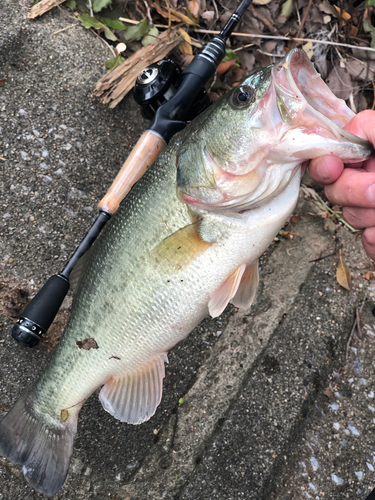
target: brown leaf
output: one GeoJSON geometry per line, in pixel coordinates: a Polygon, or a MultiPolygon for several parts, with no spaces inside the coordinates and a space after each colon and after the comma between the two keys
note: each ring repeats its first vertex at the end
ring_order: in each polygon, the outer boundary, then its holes
{"type": "Polygon", "coordinates": [[[187,32],[181,28],[178,30],[183,37],[184,41],[180,43],[178,47],[180,51],[184,54],[188,55],[192,55],[193,51],[192,50],[191,39],[187,32]]]}
{"type": "Polygon", "coordinates": [[[351,276],[350,271],[341,254],[341,250],[339,250],[339,262],[337,267],[336,276],[337,281],[339,285],[348,290],[350,290],[350,286],[351,276]]]}
{"type": "Polygon", "coordinates": [[[229,79],[228,84],[232,87],[236,86],[243,82],[246,77],[247,77],[249,73],[247,69],[243,67],[239,67],[232,71],[232,75],[229,79]]]}
{"type": "Polygon", "coordinates": [[[295,223],[299,222],[302,217],[301,215],[292,215],[289,220],[289,221],[291,224],[295,224],[295,223]]]}
{"type": "Polygon", "coordinates": [[[212,22],[214,18],[215,14],[215,12],[210,10],[203,13],[202,13],[201,17],[207,21],[210,22],[212,22]]]}
{"type": "Polygon", "coordinates": [[[350,19],[351,19],[351,15],[347,12],[344,10],[339,8],[338,6],[334,5],[335,9],[336,9],[338,14],[342,19],[342,20],[346,22],[347,21],[350,19]]]}
{"type": "Polygon", "coordinates": [[[333,393],[332,389],[328,386],[324,391],[323,394],[329,398],[330,401],[333,397],[333,393]]]}
{"type": "Polygon", "coordinates": [[[220,75],[224,74],[226,72],[236,63],[236,59],[233,59],[233,60],[225,62],[220,63],[217,69],[217,73],[220,75]]]}
{"type": "Polygon", "coordinates": [[[98,349],[99,347],[97,343],[94,338],[88,338],[81,341],[76,341],[77,346],[81,349],[87,350],[94,349],[98,349]]]}
{"type": "Polygon", "coordinates": [[[366,272],[362,277],[367,280],[370,280],[375,278],[374,271],[373,271],[370,270],[366,272]]]}
{"type": "Polygon", "coordinates": [[[6,79],[0,79],[0,87],[4,86],[6,79]]]}
{"type": "Polygon", "coordinates": [[[312,213],[309,212],[308,214],[314,216],[318,216],[324,219],[326,219],[328,216],[328,212],[312,213]]]}
{"type": "Polygon", "coordinates": [[[199,14],[199,5],[197,1],[198,0],[190,0],[188,3],[188,8],[191,14],[196,18],[198,18],[199,14]]]}
{"type": "Polygon", "coordinates": [[[170,13],[159,5],[156,3],[154,1],[151,5],[152,7],[156,9],[159,14],[163,17],[167,19],[171,18],[171,21],[181,21],[179,20],[181,19],[174,15],[173,14],[174,10],[170,9],[170,13]]]}
{"type": "Polygon", "coordinates": [[[291,239],[289,240],[294,241],[296,236],[299,236],[298,233],[296,233],[288,231],[282,231],[284,230],[280,231],[281,236],[285,238],[286,239],[291,239]]]}
{"type": "Polygon", "coordinates": [[[0,407],[0,411],[7,412],[9,411],[9,409],[5,407],[1,406],[0,407]]]}

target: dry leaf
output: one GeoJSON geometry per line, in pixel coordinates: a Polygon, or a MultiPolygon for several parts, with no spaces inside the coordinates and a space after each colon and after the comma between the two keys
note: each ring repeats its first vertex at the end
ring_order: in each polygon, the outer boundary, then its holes
{"type": "Polygon", "coordinates": [[[198,18],[199,14],[199,5],[197,1],[198,0],[190,0],[188,3],[188,8],[192,15],[196,18],[198,18]]]}
{"type": "Polygon", "coordinates": [[[319,11],[320,11],[326,14],[330,14],[337,18],[338,17],[338,13],[334,7],[326,0],[321,3],[318,6],[319,11]]]}
{"type": "Polygon", "coordinates": [[[366,272],[362,277],[367,280],[370,280],[374,278],[375,276],[374,271],[369,270],[369,271],[366,272]]]}
{"type": "Polygon", "coordinates": [[[295,224],[295,223],[299,222],[302,217],[301,215],[292,215],[289,220],[289,221],[291,224],[295,224]]]}
{"type": "Polygon", "coordinates": [[[272,1],[270,0],[253,0],[253,4],[256,5],[266,5],[272,1]]]}
{"type": "Polygon", "coordinates": [[[206,11],[200,16],[204,19],[209,22],[213,21],[215,14],[215,12],[213,11],[206,11]]]}
{"type": "Polygon", "coordinates": [[[314,53],[313,52],[313,45],[311,41],[310,41],[303,45],[303,49],[307,54],[309,58],[310,59],[311,59],[314,53]]]}
{"type": "Polygon", "coordinates": [[[180,43],[178,47],[180,51],[184,54],[188,55],[192,55],[193,51],[192,50],[191,39],[187,32],[181,28],[180,27],[179,32],[182,36],[184,39],[184,41],[180,43]]]}
{"type": "Polygon", "coordinates": [[[294,232],[281,230],[279,233],[282,237],[286,239],[291,239],[289,240],[294,241],[296,236],[299,236],[299,234],[294,232]]]}
{"type": "Polygon", "coordinates": [[[351,276],[350,271],[341,254],[341,250],[339,250],[339,262],[337,267],[336,276],[337,281],[339,285],[348,290],[350,290],[350,286],[351,276]]]}
{"type": "Polygon", "coordinates": [[[351,15],[347,12],[346,11],[339,8],[338,6],[334,5],[335,9],[336,9],[338,14],[343,20],[344,21],[349,21],[347,20],[351,19],[351,15]]]}
{"type": "Polygon", "coordinates": [[[171,8],[169,15],[169,12],[161,7],[161,6],[154,2],[151,5],[152,7],[156,9],[159,14],[163,17],[167,19],[171,18],[171,21],[179,21],[181,20],[177,17],[173,15],[173,11],[174,12],[171,8]]]}
{"type": "Polygon", "coordinates": [[[328,212],[312,213],[309,212],[308,214],[314,216],[318,216],[324,219],[326,219],[328,216],[328,212]]]}
{"type": "Polygon", "coordinates": [[[224,74],[227,71],[236,63],[236,59],[233,59],[233,60],[220,63],[217,69],[217,73],[220,75],[224,74]]]}
{"type": "Polygon", "coordinates": [[[329,398],[330,401],[333,397],[333,393],[332,389],[328,386],[324,391],[323,394],[329,398]]]}
{"type": "Polygon", "coordinates": [[[97,343],[94,338],[87,338],[89,339],[85,339],[82,341],[76,341],[77,346],[81,349],[87,350],[94,349],[98,349],[99,347],[97,343]]]}

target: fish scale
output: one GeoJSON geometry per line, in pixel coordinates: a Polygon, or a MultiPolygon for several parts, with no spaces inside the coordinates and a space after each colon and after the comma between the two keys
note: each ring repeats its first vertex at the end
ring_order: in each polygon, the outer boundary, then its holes
{"type": "Polygon", "coordinates": [[[85,401],[98,387],[103,386],[99,396],[105,410],[121,421],[136,424],[146,421],[154,414],[161,398],[168,350],[185,338],[208,313],[213,317],[219,316],[229,302],[241,308],[250,308],[259,281],[258,260],[293,211],[297,200],[302,171],[306,160],[328,153],[339,154],[344,161],[357,161],[370,157],[372,146],[340,128],[354,115],[323,83],[316,84],[317,74],[303,51],[291,50],[281,64],[268,67],[252,75],[241,85],[224,96],[182,131],[130,192],[82,263],[76,267],[82,274],[76,291],[70,319],[50,364],[37,383],[22,396],[0,424],[0,452],[14,462],[22,464],[25,477],[36,490],[51,496],[61,488],[67,474],[80,409],[85,401]],[[98,347],[85,350],[85,339],[94,339],[98,347]],[[327,102],[327,116],[322,114],[322,102],[327,102]],[[332,110],[337,106],[339,116],[336,121],[332,110]],[[309,87],[309,80],[314,81],[314,88],[309,87]]]}

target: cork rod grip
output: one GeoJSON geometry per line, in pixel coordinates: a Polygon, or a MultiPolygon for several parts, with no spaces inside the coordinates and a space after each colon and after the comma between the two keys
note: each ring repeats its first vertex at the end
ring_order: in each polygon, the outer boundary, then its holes
{"type": "Polygon", "coordinates": [[[113,182],[106,194],[99,203],[99,208],[112,214],[118,209],[119,205],[133,186],[142,176],[163,151],[166,145],[165,141],[158,135],[151,131],[145,131],[142,135],[113,182]]]}

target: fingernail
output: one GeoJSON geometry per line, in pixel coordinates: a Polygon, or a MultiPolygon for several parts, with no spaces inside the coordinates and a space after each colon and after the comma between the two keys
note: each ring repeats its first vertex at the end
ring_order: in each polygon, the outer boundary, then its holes
{"type": "Polygon", "coordinates": [[[324,159],[322,159],[319,163],[317,167],[317,173],[319,177],[322,181],[326,181],[330,179],[330,173],[328,168],[324,159]]]}
{"type": "Polygon", "coordinates": [[[366,196],[369,201],[374,205],[375,205],[375,184],[373,184],[369,186],[366,191],[366,196]]]}

